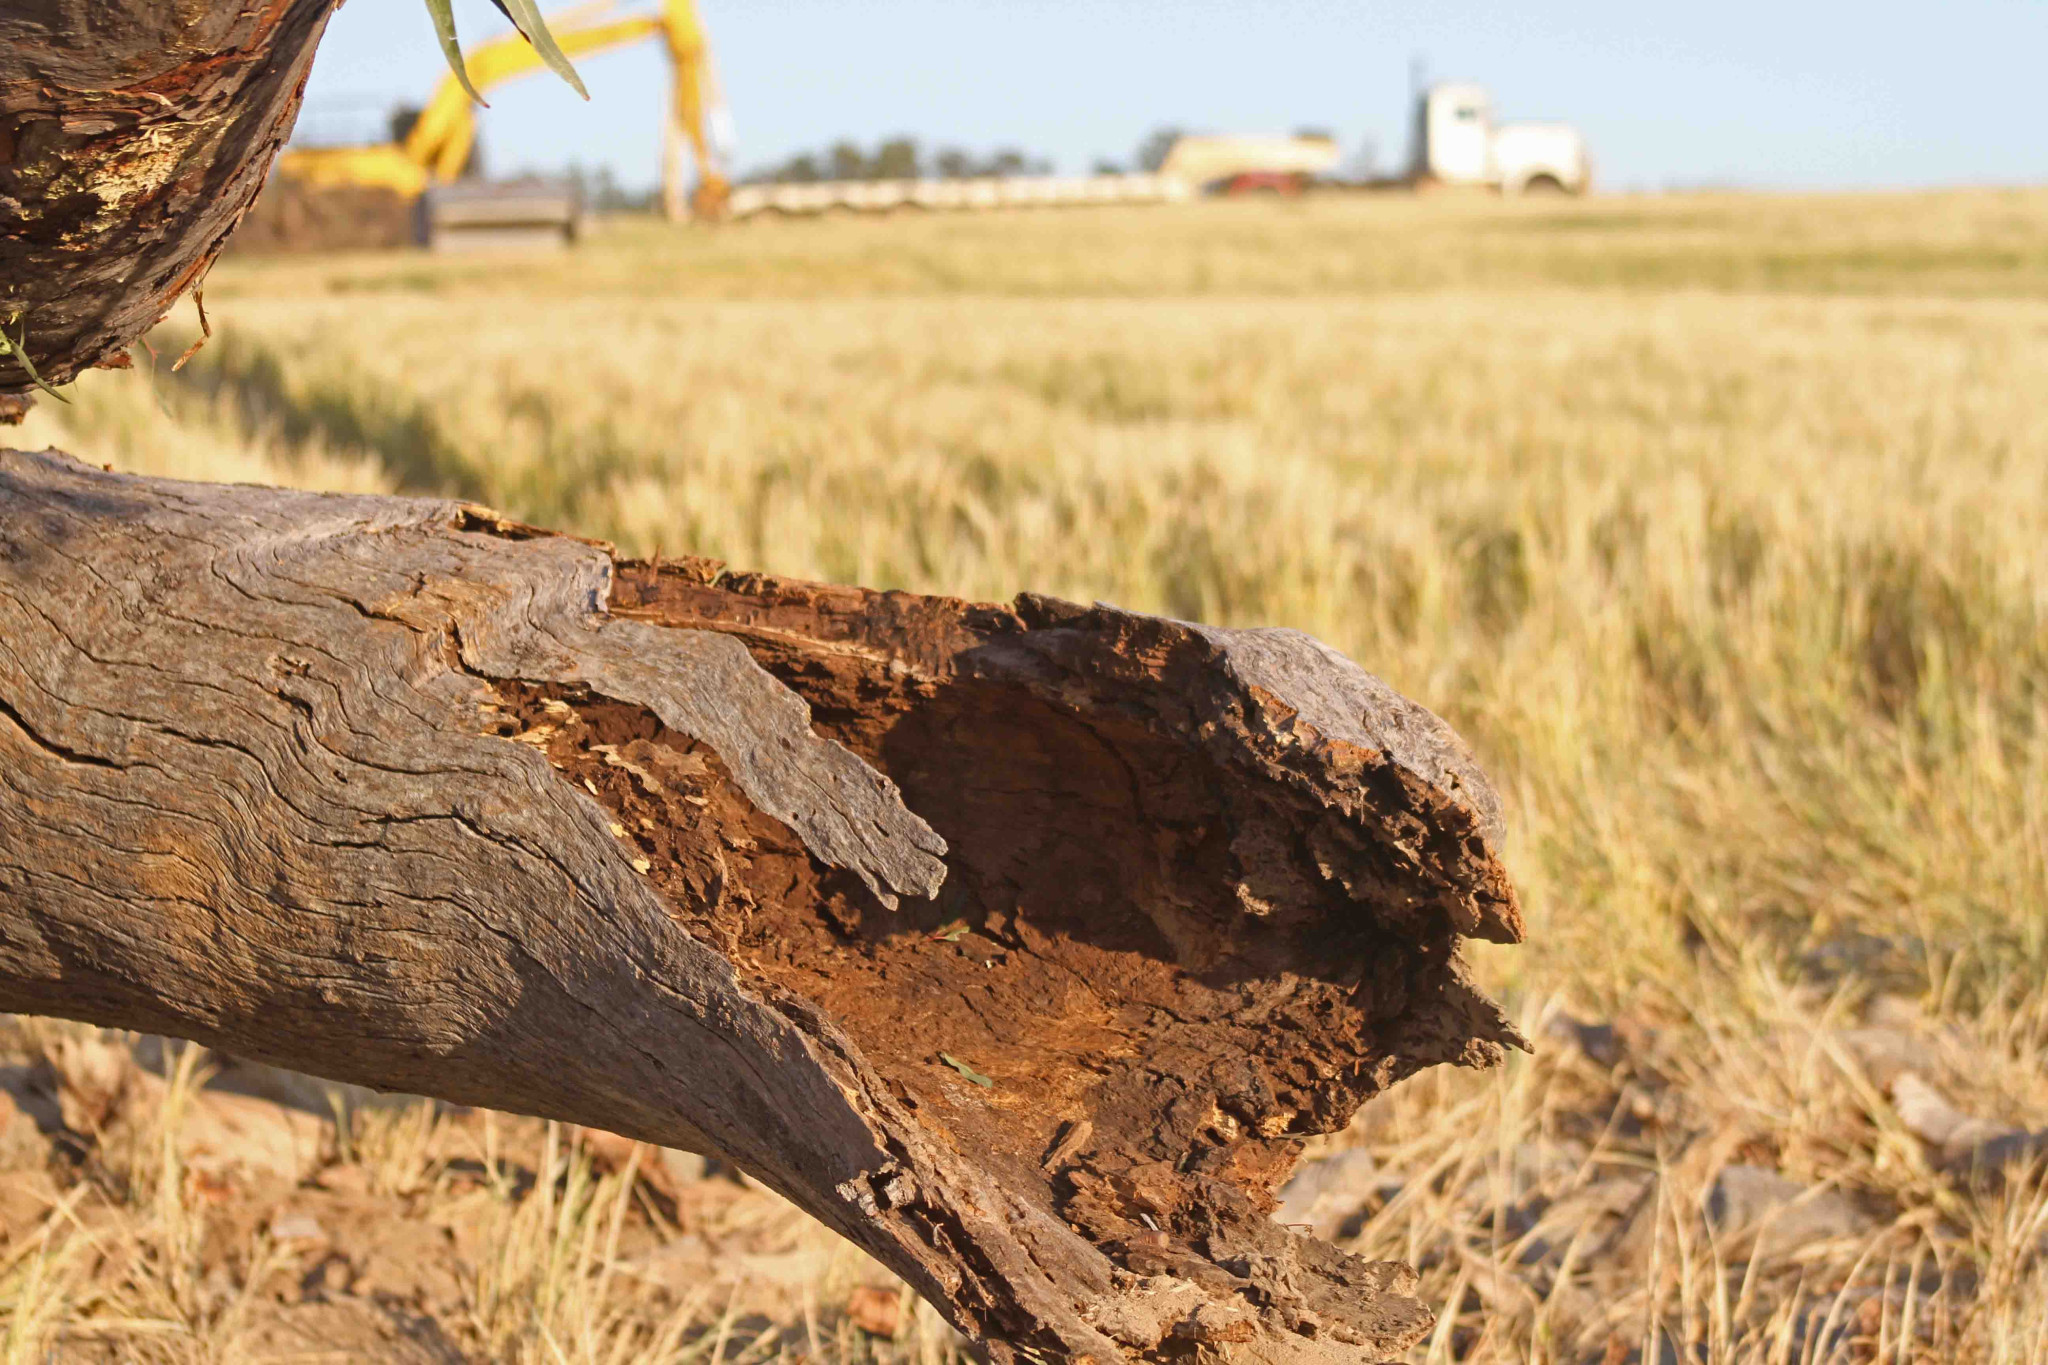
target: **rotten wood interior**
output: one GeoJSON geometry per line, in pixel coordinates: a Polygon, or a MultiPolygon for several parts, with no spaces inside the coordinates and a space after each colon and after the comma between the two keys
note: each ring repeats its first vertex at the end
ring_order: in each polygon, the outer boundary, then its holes
{"type": "MultiPolygon", "coordinates": [[[[1512,1035],[1462,978],[1455,951],[1461,929],[1503,942],[1521,937],[1511,894],[1493,866],[1470,864],[1450,806],[1387,765],[1380,816],[1411,823],[1421,857],[1329,808],[1326,795],[1278,783],[1250,790],[1218,767],[1231,759],[1188,741],[1204,725],[1256,722],[1203,712],[1174,675],[1198,675],[1214,645],[1188,626],[1028,597],[1010,608],[718,573],[713,566],[624,564],[612,591],[614,611],[664,625],[727,632],[809,703],[815,725],[891,778],[947,842],[947,880],[938,897],[889,909],[745,805],[714,754],[637,709],[563,687],[508,692],[506,729],[599,796],[682,922],[766,985],[804,997],[843,1024],[905,1105],[1138,1266],[1174,1262],[1162,1246],[1214,1215],[1198,1192],[1223,1190],[1242,1216],[1266,1213],[1305,1136],[1341,1129],[1363,1101],[1425,1065],[1492,1062],[1512,1035]],[[740,842],[706,836],[744,828],[740,842]]],[[[1283,706],[1252,691],[1235,704],[1283,706]]]]}

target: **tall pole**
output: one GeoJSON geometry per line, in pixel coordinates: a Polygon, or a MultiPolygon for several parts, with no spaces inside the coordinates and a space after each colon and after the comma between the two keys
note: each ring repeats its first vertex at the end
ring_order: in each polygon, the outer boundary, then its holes
{"type": "Polygon", "coordinates": [[[671,222],[686,221],[690,216],[687,190],[683,168],[684,145],[685,139],[672,106],[664,115],[662,182],[662,206],[664,217],[671,222]]]}

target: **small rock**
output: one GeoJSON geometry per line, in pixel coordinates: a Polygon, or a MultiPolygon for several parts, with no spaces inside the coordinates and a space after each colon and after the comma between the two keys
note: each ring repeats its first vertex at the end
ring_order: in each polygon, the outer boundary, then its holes
{"type": "Polygon", "coordinates": [[[338,1195],[360,1198],[369,1196],[371,1184],[368,1171],[360,1164],[344,1163],[327,1166],[316,1172],[312,1179],[318,1188],[338,1195]]]}
{"type": "Polygon", "coordinates": [[[1812,1243],[1856,1236],[1869,1230],[1875,1223],[1838,1191],[1807,1186],[1766,1168],[1732,1164],[1721,1171],[1708,1195],[1706,1211],[1710,1222],[1725,1241],[1754,1237],[1753,1255],[1782,1255],[1812,1243]]]}
{"type": "Polygon", "coordinates": [[[273,1218],[270,1223],[269,1230],[273,1238],[280,1241],[292,1240],[316,1242],[328,1241],[327,1233],[317,1219],[305,1213],[284,1213],[273,1218]]]}
{"type": "Polygon", "coordinates": [[[1378,1167],[1368,1151],[1354,1147],[1303,1163],[1280,1190],[1280,1205],[1273,1215],[1273,1220],[1284,1225],[1307,1225],[1319,1239],[1332,1240],[1339,1236],[1343,1226],[1370,1200],[1378,1183],[1378,1167]]]}
{"type": "Polygon", "coordinates": [[[1918,1138],[1932,1146],[1946,1149],[1952,1141],[1995,1136],[1976,1120],[1956,1107],[1938,1090],[1915,1072],[1905,1071],[1893,1077],[1889,1087],[1894,1107],[1903,1125],[1918,1138]]]}
{"type": "Polygon", "coordinates": [[[1893,1027],[1865,1027],[1842,1032],[1840,1041],[1873,1083],[1889,1088],[1903,1072],[1929,1070],[1935,1065],[1935,1059],[1925,1039],[1904,1029],[1893,1027]]]}
{"type": "Polygon", "coordinates": [[[2015,1128],[1979,1142],[1951,1156],[1947,1163],[1950,1169],[1982,1178],[2000,1177],[2012,1166],[2030,1164],[2048,1155],[2048,1129],[2031,1132],[2015,1128]]]}
{"type": "Polygon", "coordinates": [[[1558,1011],[1550,1016],[1543,1026],[1546,1035],[1566,1046],[1575,1048],[1589,1060],[1601,1066],[1611,1068],[1619,1063],[1623,1055],[1623,1047],[1618,1031],[1612,1023],[1597,1023],[1581,1020],[1564,1011],[1558,1011]]]}
{"type": "Polygon", "coordinates": [[[6,1243],[40,1228],[46,1216],[62,1198],[62,1193],[46,1170],[38,1168],[0,1173],[0,1243],[6,1243]]]}
{"type": "Polygon", "coordinates": [[[1809,979],[1828,983],[1852,976],[1873,981],[1897,983],[1921,976],[1928,956],[1926,943],[1917,937],[1892,937],[1851,930],[1816,946],[1801,956],[1800,963],[1809,979]]]}
{"type": "Polygon", "coordinates": [[[1891,1083],[1891,1099],[1904,1127],[1936,1150],[1943,1169],[1983,1176],[1995,1175],[2012,1163],[2029,1161],[2048,1152],[2048,1130],[2033,1133],[2017,1126],[1986,1121],[1955,1107],[1943,1094],[1914,1071],[1899,1073],[1891,1083]]]}
{"type": "Polygon", "coordinates": [[[664,1287],[676,1294],[683,1294],[716,1277],[716,1256],[704,1238],[696,1234],[683,1234],[635,1260],[622,1263],[623,1270],[649,1283],[664,1287]]]}
{"type": "Polygon", "coordinates": [[[847,1318],[863,1331],[881,1338],[894,1339],[902,1326],[902,1295],[895,1289],[872,1286],[858,1286],[851,1291],[846,1307],[847,1318]]]}
{"type": "Polygon", "coordinates": [[[1523,1259],[1525,1263],[1561,1258],[1576,1241],[1582,1257],[1599,1255],[1610,1246],[1654,1184],[1654,1176],[1632,1173],[1605,1177],[1565,1195],[1548,1205],[1535,1220],[1523,1259]]]}
{"type": "Polygon", "coordinates": [[[710,1173],[711,1162],[702,1154],[669,1148],[660,1148],[656,1162],[666,1179],[668,1190],[673,1192],[707,1179],[710,1173]]]}
{"type": "Polygon", "coordinates": [[[1864,1021],[1869,1027],[1904,1031],[1909,1033],[1919,1031],[1926,1026],[1927,1016],[1919,1000],[1909,996],[1891,993],[1880,993],[1871,998],[1865,1009],[1864,1021]]]}
{"type": "Polygon", "coordinates": [[[10,1123],[0,1129],[0,1139],[5,1139],[10,1147],[25,1139],[37,1139],[57,1132],[62,1126],[61,1114],[55,1098],[46,1087],[38,1084],[39,1068],[23,1065],[0,1065],[0,1096],[4,1096],[6,1110],[25,1121],[19,1124],[10,1123]]]}
{"type": "MultiPolygon", "coordinates": [[[[178,1136],[189,1168],[218,1178],[236,1171],[297,1183],[317,1171],[334,1145],[334,1124],[314,1114],[244,1095],[204,1090],[193,1096],[186,1106],[178,1136]]],[[[154,1084],[156,1078],[142,1074],[143,1081],[154,1084]]]]}
{"type": "Polygon", "coordinates": [[[322,1302],[348,1294],[353,1287],[355,1275],[348,1256],[329,1250],[301,1278],[299,1289],[302,1301],[322,1302]]]}
{"type": "Polygon", "coordinates": [[[113,1034],[96,1030],[88,1033],[64,1033],[49,1044],[44,1055],[55,1078],[60,1113],[66,1127],[79,1134],[98,1134],[110,1122],[128,1094],[138,1070],[125,1041],[113,1034]]]}

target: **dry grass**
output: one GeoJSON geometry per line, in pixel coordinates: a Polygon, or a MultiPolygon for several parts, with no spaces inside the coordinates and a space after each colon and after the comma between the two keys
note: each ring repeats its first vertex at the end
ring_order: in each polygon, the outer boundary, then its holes
{"type": "MultiPolygon", "coordinates": [[[[731,1176],[643,1185],[645,1148],[605,1164],[561,1125],[413,1102],[350,1104],[337,1092],[329,1118],[211,1088],[202,1050],[172,1048],[163,1077],[138,1072],[111,1089],[101,1084],[128,1041],[38,1020],[6,1033],[8,1093],[23,1097],[1,1129],[0,1222],[0,1358],[8,1362],[378,1361],[406,1365],[457,1360],[623,1365],[627,1362],[768,1361],[803,1350],[810,1360],[938,1365],[953,1354],[948,1333],[928,1309],[904,1315],[897,1341],[873,1342],[839,1312],[851,1286],[889,1277],[780,1199],[731,1176]],[[272,1139],[287,1120],[319,1139],[285,1161],[272,1139]],[[38,1125],[59,1134],[53,1149],[32,1134],[38,1125]]],[[[284,1074],[238,1066],[229,1085],[284,1074]]]]}
{"type": "MultiPolygon", "coordinates": [[[[2048,1123],[2048,482],[2048,193],[1984,193],[1857,199],[1672,198],[1548,205],[1375,200],[1011,217],[767,224],[713,236],[631,230],[519,280],[501,266],[399,257],[224,266],[208,289],[221,334],[180,380],[135,374],[91,376],[74,411],[39,410],[30,438],[161,473],[455,492],[640,550],[691,550],[783,572],[992,597],[1027,587],[1223,622],[1291,623],[1324,636],[1458,724],[1504,789],[1533,942],[1481,962],[1535,1024],[1558,1005],[1621,1024],[1629,1044],[1609,1067],[1556,1047],[1499,1075],[1414,1081],[1340,1142],[1371,1149],[1385,1179],[1351,1233],[1362,1246],[1421,1260],[1446,1327],[1418,1359],[1620,1361],[1662,1332],[1686,1360],[1782,1362],[1837,1348],[1882,1360],[2048,1360],[2041,1179],[1979,1184],[1940,1169],[1840,1038],[1880,993],[1919,1002],[1928,1070],[1966,1110],[2023,1127],[2048,1123]],[[1736,1159],[1849,1193],[1876,1223],[1839,1247],[1757,1261],[1707,1240],[1696,1211],[1722,1165],[1736,1159]],[[1630,1169],[1656,1174],[1634,1286],[1605,1283],[1601,1266],[1526,1259],[1529,1212],[1630,1169]],[[1878,1334],[1864,1343],[1820,1328],[1835,1303],[1878,1334]]],[[[490,1302],[547,1319],[548,1285],[602,1276],[596,1252],[491,1279],[490,1302]]],[[[58,1312],[31,1293],[8,1330],[30,1341],[58,1312]]],[[[623,1359],[667,1359],[650,1318],[623,1359]]]]}

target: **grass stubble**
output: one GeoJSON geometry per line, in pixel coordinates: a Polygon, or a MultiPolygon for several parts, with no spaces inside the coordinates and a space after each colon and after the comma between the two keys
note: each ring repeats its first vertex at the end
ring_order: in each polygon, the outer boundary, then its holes
{"type": "MultiPolygon", "coordinates": [[[[782,573],[991,598],[1027,588],[1225,624],[1291,624],[1322,636],[1456,724],[1503,789],[1531,942],[1479,960],[1543,1045],[1496,1074],[1432,1073],[1400,1088],[1311,1155],[1360,1173],[1327,1230],[1362,1251],[1414,1260],[1444,1319],[1416,1361],[2048,1362],[2048,1175],[2023,1159],[2000,1173],[1955,1168],[1903,1118],[1898,1062],[1971,1116],[2029,1131],[2048,1120],[2048,274],[2048,193],[1974,191],[1911,196],[1623,198],[1559,205],[1369,199],[988,217],[768,223],[705,236],[628,224],[514,282],[492,265],[404,256],[228,263],[208,284],[219,333],[183,375],[91,374],[62,412],[45,403],[18,440],[153,474],[461,494],[640,553],[690,551],[782,573]],[[1829,1234],[1782,1245],[1725,1217],[1729,1168],[1770,1172],[1841,1214],[1829,1234]]],[[[521,1155],[475,1153],[478,1119],[422,1108],[398,1219],[431,1220],[452,1200],[498,1229],[474,1259],[449,1251],[448,1349],[486,1360],[940,1359],[955,1350],[927,1309],[904,1315],[895,1340],[854,1329],[841,1310],[850,1281],[885,1279],[847,1251],[780,1278],[728,1273],[695,1297],[628,1267],[616,1239],[718,1238],[552,1129],[502,1119],[521,1155]]],[[[0,1256],[6,1359],[118,1336],[123,1358],[233,1359],[234,1303],[288,1302],[307,1253],[251,1237],[226,1281],[194,1259],[205,1219],[166,1139],[117,1180],[92,1156],[0,1256]],[[110,1237],[155,1250],[111,1262],[92,1247],[110,1237]]],[[[829,1236],[730,1180],[709,1225],[746,1224],[750,1255],[818,1254],[829,1236]]],[[[365,1163],[352,1125],[399,1122],[371,1110],[338,1127],[328,1170],[365,1163]]]]}

